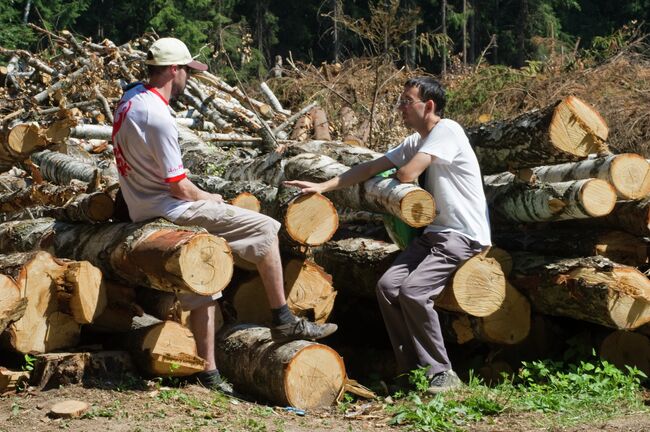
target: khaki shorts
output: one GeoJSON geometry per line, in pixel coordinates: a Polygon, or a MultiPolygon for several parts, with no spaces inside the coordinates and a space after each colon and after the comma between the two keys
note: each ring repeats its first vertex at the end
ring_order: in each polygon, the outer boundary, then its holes
{"type": "MultiPolygon", "coordinates": [[[[201,200],[194,203],[173,222],[181,226],[197,226],[205,228],[208,232],[223,238],[227,241],[233,252],[243,259],[256,264],[262,260],[276,240],[280,227],[280,223],[272,218],[249,210],[223,203],[217,203],[213,201],[201,200]]],[[[184,310],[192,310],[204,305],[221,297],[221,292],[211,296],[202,296],[195,294],[181,294],[178,297],[184,310]]]]}

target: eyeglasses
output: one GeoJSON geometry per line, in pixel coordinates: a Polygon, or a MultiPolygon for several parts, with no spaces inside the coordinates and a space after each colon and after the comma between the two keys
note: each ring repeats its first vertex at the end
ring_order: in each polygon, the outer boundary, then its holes
{"type": "Polygon", "coordinates": [[[191,68],[190,68],[186,65],[177,65],[179,69],[181,69],[185,70],[186,74],[190,75],[191,73],[191,68]]]}
{"type": "Polygon", "coordinates": [[[421,100],[400,99],[399,98],[397,105],[400,107],[404,107],[412,105],[419,102],[425,102],[421,100]]]}

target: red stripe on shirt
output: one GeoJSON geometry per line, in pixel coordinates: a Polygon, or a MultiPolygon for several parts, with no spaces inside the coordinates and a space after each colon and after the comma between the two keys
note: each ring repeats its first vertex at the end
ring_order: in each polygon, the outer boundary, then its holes
{"type": "Polygon", "coordinates": [[[165,179],[165,183],[174,183],[179,181],[187,177],[185,173],[184,172],[183,174],[173,177],[165,179]]]}
{"type": "Polygon", "coordinates": [[[169,105],[169,103],[165,97],[160,94],[157,90],[157,89],[152,86],[147,84],[148,85],[144,85],[145,88],[155,94],[167,105],[169,105]]]}

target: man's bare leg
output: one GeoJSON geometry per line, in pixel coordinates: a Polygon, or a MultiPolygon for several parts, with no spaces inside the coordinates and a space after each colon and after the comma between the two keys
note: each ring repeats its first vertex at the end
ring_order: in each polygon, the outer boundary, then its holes
{"type": "Polygon", "coordinates": [[[216,302],[213,301],[191,311],[190,316],[190,327],[196,342],[198,355],[206,361],[206,366],[205,370],[209,371],[217,369],[215,354],[215,322],[216,302]]]}
{"type": "Polygon", "coordinates": [[[276,309],[281,307],[286,303],[286,299],[284,290],[283,271],[277,236],[268,252],[257,265],[258,271],[262,280],[271,309],[276,309]]]}

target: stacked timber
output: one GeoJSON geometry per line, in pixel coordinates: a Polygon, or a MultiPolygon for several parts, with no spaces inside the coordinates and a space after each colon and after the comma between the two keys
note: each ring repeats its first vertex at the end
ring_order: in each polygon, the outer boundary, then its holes
{"type": "Polygon", "coordinates": [[[610,154],[606,145],[607,127],[594,108],[573,96],[543,109],[524,114],[508,122],[494,122],[469,131],[470,139],[475,148],[484,173],[485,190],[490,206],[494,244],[509,251],[513,259],[513,271],[509,282],[523,293],[537,313],[589,322],[614,332],[601,344],[601,355],[619,365],[627,364],[647,368],[647,353],[631,356],[630,340],[643,348],[646,337],[634,331],[650,321],[650,282],[644,272],[648,264],[650,166],[645,158],[636,154],[610,154]]]}

